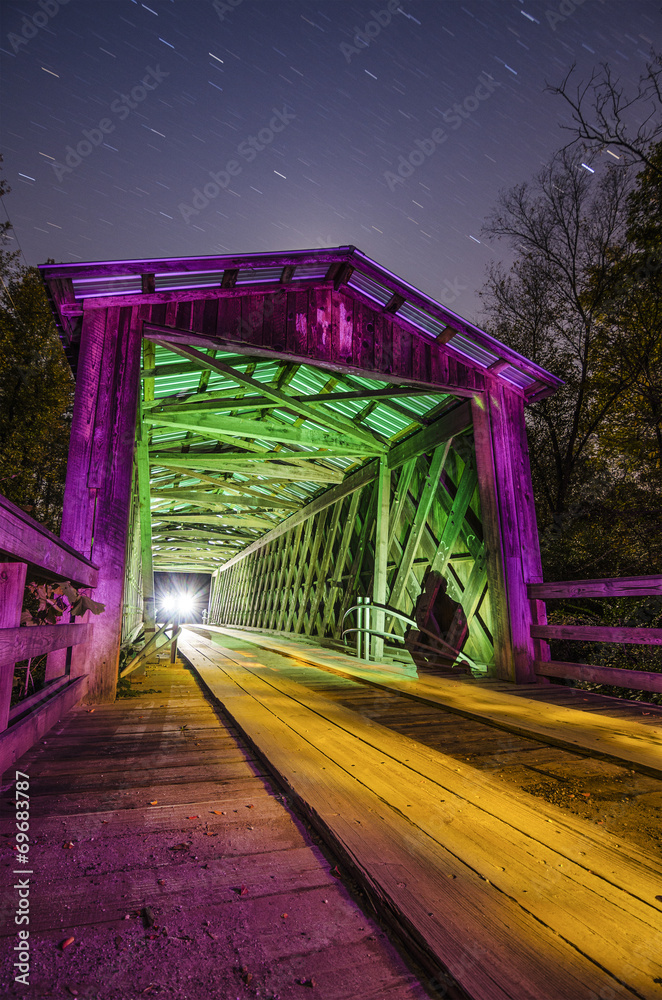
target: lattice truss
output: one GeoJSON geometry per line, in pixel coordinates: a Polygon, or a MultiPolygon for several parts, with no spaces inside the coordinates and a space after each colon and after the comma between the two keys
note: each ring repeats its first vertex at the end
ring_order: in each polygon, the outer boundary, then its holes
{"type": "MultiPolygon", "coordinates": [[[[212,606],[214,620],[268,630],[284,631],[340,639],[343,618],[358,596],[370,596],[373,592],[377,522],[378,485],[376,479],[333,503],[252,552],[219,575],[212,606]]],[[[464,435],[456,439],[456,447],[440,445],[429,454],[418,455],[391,473],[388,537],[387,604],[410,616],[420,593],[424,572],[431,567],[447,578],[449,597],[462,605],[471,632],[464,650],[477,661],[490,662],[492,647],[485,553],[480,516],[472,437],[464,435]]],[[[402,635],[404,625],[387,617],[387,627],[402,635]]]]}
{"type": "MultiPolygon", "coordinates": [[[[339,639],[345,613],[360,596],[374,594],[376,546],[386,553],[385,599],[389,606],[411,615],[426,571],[431,566],[447,579],[449,597],[462,604],[470,629],[465,651],[477,661],[490,662],[493,650],[469,402],[440,390],[397,385],[314,366],[145,340],[143,348],[143,396],[137,437],[134,503],[141,529],[130,533],[127,575],[133,593],[140,578],[135,565],[149,554],[155,571],[214,573],[211,612],[213,621],[339,639]],[[380,510],[379,468],[388,469],[387,505],[380,510]]],[[[402,623],[386,618],[386,630],[402,634],[402,623]]]]}

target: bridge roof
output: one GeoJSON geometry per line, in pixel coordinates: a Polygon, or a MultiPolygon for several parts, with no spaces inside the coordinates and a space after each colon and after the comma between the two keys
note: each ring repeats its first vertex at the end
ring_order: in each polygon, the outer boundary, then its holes
{"type": "Polygon", "coordinates": [[[386,269],[353,246],[335,248],[195,257],[172,257],[42,265],[40,269],[48,289],[65,346],[74,345],[80,333],[80,317],[86,308],[108,305],[127,305],[152,301],[166,302],[186,292],[226,289],[228,294],[247,293],[266,294],[279,287],[294,290],[331,285],[394,319],[400,325],[414,330],[427,340],[443,344],[451,356],[479,371],[487,371],[519,390],[529,402],[553,391],[562,384],[561,380],[386,269]]]}

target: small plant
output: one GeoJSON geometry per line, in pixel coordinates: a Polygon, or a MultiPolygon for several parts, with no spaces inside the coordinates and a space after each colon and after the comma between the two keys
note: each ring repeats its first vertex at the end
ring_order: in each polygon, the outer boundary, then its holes
{"type": "Polygon", "coordinates": [[[63,614],[68,613],[73,617],[80,617],[88,611],[96,615],[101,614],[105,609],[105,605],[83,594],[68,581],[57,584],[40,584],[33,582],[27,584],[24,601],[24,609],[21,615],[20,625],[32,626],[56,624],[63,614]]]}

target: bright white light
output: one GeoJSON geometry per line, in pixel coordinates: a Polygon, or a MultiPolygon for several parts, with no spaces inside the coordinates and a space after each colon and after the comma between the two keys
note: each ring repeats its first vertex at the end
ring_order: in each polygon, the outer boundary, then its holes
{"type": "Polygon", "coordinates": [[[175,597],[171,594],[165,596],[162,600],[162,606],[164,610],[169,611],[173,610],[175,606],[175,597]]]}
{"type": "Polygon", "coordinates": [[[179,599],[177,603],[177,609],[180,614],[188,614],[193,610],[194,606],[194,602],[190,596],[186,595],[182,595],[179,599]]]}

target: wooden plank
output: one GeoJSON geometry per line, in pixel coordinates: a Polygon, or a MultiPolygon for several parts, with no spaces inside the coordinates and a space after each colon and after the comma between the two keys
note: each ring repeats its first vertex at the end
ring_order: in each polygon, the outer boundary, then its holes
{"type": "Polygon", "coordinates": [[[331,522],[326,535],[324,548],[317,572],[317,583],[306,630],[307,634],[311,635],[317,631],[320,636],[324,634],[317,626],[317,617],[321,602],[327,596],[327,584],[333,556],[333,550],[340,520],[343,504],[340,500],[334,507],[331,522]]]}
{"type": "Polygon", "coordinates": [[[482,599],[484,590],[487,583],[485,545],[475,561],[463,592],[461,603],[468,625],[470,625],[482,599]]]}
{"type": "Polygon", "coordinates": [[[486,393],[474,397],[472,408],[475,448],[482,523],[485,539],[487,559],[488,593],[494,636],[494,651],[497,676],[502,680],[515,680],[511,627],[509,615],[505,558],[499,512],[499,488],[496,474],[489,401],[486,393]]]}
{"type": "Polygon", "coordinates": [[[267,628],[274,629],[276,619],[283,593],[283,585],[286,574],[289,568],[289,544],[290,540],[286,535],[282,535],[280,542],[278,575],[274,580],[272,591],[270,609],[268,618],[265,622],[267,628]]]}
{"type": "Polygon", "coordinates": [[[324,536],[324,530],[329,509],[328,507],[318,513],[317,522],[314,526],[312,545],[307,558],[307,573],[299,606],[299,610],[293,630],[297,633],[301,632],[314,577],[319,573],[318,557],[324,536]]]}
{"type": "Polygon", "coordinates": [[[320,362],[328,361],[331,357],[333,310],[333,299],[331,287],[314,287],[309,290],[308,314],[309,349],[320,362]]]}
{"type": "MultiPolygon", "coordinates": [[[[43,654],[52,650],[60,649],[91,641],[93,637],[94,623],[89,623],[45,625],[29,627],[0,628],[0,665],[4,666],[14,662],[43,654]]],[[[9,564],[21,567],[22,564],[9,564]]]]}
{"type": "Polygon", "coordinates": [[[149,463],[149,451],[148,432],[143,420],[142,406],[139,399],[137,421],[135,458],[138,493],[138,512],[140,532],[140,550],[143,608],[143,619],[146,631],[155,631],[156,617],[154,586],[154,575],[152,555],[152,532],[149,463]]]}
{"type": "Polygon", "coordinates": [[[526,569],[523,559],[524,535],[520,537],[520,531],[525,528],[520,503],[520,493],[525,487],[521,479],[521,466],[513,462],[513,439],[519,432],[512,419],[513,394],[492,380],[485,395],[485,402],[489,407],[492,444],[496,477],[499,516],[504,564],[508,614],[512,639],[512,648],[514,680],[519,683],[533,680],[533,663],[537,653],[532,640],[531,626],[533,621],[532,608],[526,593],[526,569]]]}
{"type": "Polygon", "coordinates": [[[81,353],[72,431],[62,526],[63,537],[86,553],[92,550],[92,557],[102,567],[94,598],[105,604],[105,610],[95,622],[94,643],[77,645],[72,652],[71,676],[91,672],[87,696],[99,702],[115,700],[131,493],[141,347],[141,326],[148,307],[142,306],[135,310],[121,309],[116,334],[106,329],[105,317],[95,319],[83,330],[87,347],[81,353]],[[102,424],[97,421],[96,399],[99,381],[111,381],[118,387],[102,424]],[[92,453],[108,454],[108,463],[101,469],[91,469],[92,453]],[[92,476],[99,487],[90,490],[88,476],[92,476]],[[98,432],[96,443],[89,430],[92,424],[98,432]],[[109,446],[104,452],[103,435],[109,446]]]}
{"type": "Polygon", "coordinates": [[[652,628],[636,628],[599,626],[531,625],[531,636],[548,639],[575,639],[595,642],[628,643],[651,645],[662,645],[662,629],[652,628]]]}
{"type": "Polygon", "coordinates": [[[631,669],[609,668],[601,666],[559,661],[536,661],[535,666],[536,674],[549,677],[558,677],[609,685],[636,690],[662,693],[662,673],[654,673],[631,669]]]}
{"type": "Polygon", "coordinates": [[[103,356],[105,363],[103,373],[99,383],[95,405],[89,461],[87,472],[87,487],[93,490],[98,489],[103,481],[105,471],[109,466],[111,443],[111,428],[113,423],[115,403],[120,390],[121,348],[120,321],[122,325],[122,334],[126,325],[126,310],[120,311],[119,307],[111,307],[107,309],[103,338],[103,356]]]}
{"type": "Polygon", "coordinates": [[[473,462],[467,461],[441,535],[432,565],[432,570],[445,575],[451,555],[463,528],[465,515],[477,485],[477,473],[473,462]]]}
{"type": "Polygon", "coordinates": [[[361,574],[369,539],[375,520],[378,491],[376,482],[374,486],[370,491],[366,491],[361,498],[365,505],[363,519],[352,561],[345,585],[345,594],[335,625],[334,636],[337,640],[341,638],[345,616],[349,607],[355,603],[361,589],[360,582],[361,574]]]}
{"type": "Polygon", "coordinates": [[[250,455],[240,454],[229,456],[214,453],[192,452],[185,454],[162,452],[155,452],[150,455],[150,465],[160,467],[166,464],[174,468],[232,472],[251,477],[263,477],[288,481],[298,481],[330,483],[338,483],[342,481],[342,474],[331,469],[312,462],[296,465],[291,462],[284,462],[283,458],[291,458],[277,453],[271,453],[265,460],[253,459],[250,455]]]}
{"type": "MultiPolygon", "coordinates": [[[[520,589],[520,599],[524,600],[527,595],[527,585],[543,581],[542,563],[531,473],[523,400],[519,395],[506,391],[504,395],[506,414],[510,431],[510,452],[514,486],[514,500],[517,506],[518,532],[524,585],[520,589]]],[[[546,607],[542,601],[529,598],[526,618],[538,626],[547,624],[546,607]]],[[[540,661],[550,660],[551,656],[548,643],[535,638],[532,650],[527,653],[540,661]]],[[[520,672],[518,680],[532,680],[530,662],[524,672],[520,672]]]]}
{"type": "Polygon", "coordinates": [[[662,594],[662,576],[658,575],[645,576],[595,579],[538,583],[528,584],[527,590],[529,597],[540,599],[598,597],[603,596],[607,597],[650,596],[662,594]]]}
{"type": "MultiPolygon", "coordinates": [[[[263,419],[258,421],[217,414],[198,414],[193,417],[162,415],[152,411],[143,418],[147,424],[186,430],[217,438],[222,435],[231,437],[253,439],[257,437],[261,440],[325,449],[329,455],[370,456],[384,453],[388,448],[375,440],[371,442],[356,441],[338,433],[279,423],[263,419]]],[[[282,454],[280,458],[308,458],[309,455],[294,454],[282,454]]]]}
{"type": "MultiPolygon", "coordinates": [[[[14,563],[0,563],[0,644],[3,634],[26,631],[19,628],[23,603],[27,567],[25,563],[16,562],[14,563]]],[[[11,649],[5,649],[0,655],[0,692],[0,733],[7,728],[9,718],[15,662],[28,657],[20,655],[11,655],[11,649]]]]}
{"type": "MultiPolygon", "coordinates": [[[[352,536],[354,532],[356,519],[361,495],[361,491],[356,491],[352,494],[346,521],[345,521],[337,560],[331,580],[327,597],[321,631],[320,635],[325,636],[335,611],[335,605],[342,589],[342,578],[350,548],[352,536]]],[[[337,502],[342,505],[343,500],[337,502]]]]}
{"type": "MultiPolygon", "coordinates": [[[[377,604],[385,605],[387,600],[388,561],[390,528],[389,519],[391,492],[391,473],[386,459],[382,458],[379,463],[379,474],[377,482],[377,509],[375,535],[375,551],[372,601],[377,604]]],[[[373,657],[378,660],[384,655],[384,640],[382,636],[373,636],[371,641],[373,657]]],[[[385,632],[385,616],[383,611],[375,611],[372,628],[381,633],[385,632]]]]}
{"type": "Polygon", "coordinates": [[[42,703],[47,701],[58,691],[71,682],[68,676],[58,676],[52,680],[46,679],[44,686],[28,697],[23,699],[11,708],[9,714],[9,723],[11,724],[16,720],[40,707],[42,703]]]}
{"type": "Polygon", "coordinates": [[[410,459],[401,467],[401,471],[397,480],[397,484],[395,492],[393,509],[390,514],[389,519],[388,551],[390,552],[396,534],[399,528],[407,500],[408,496],[408,492],[412,477],[415,470],[417,458],[415,457],[410,459]]]}
{"type": "Polygon", "coordinates": [[[0,552],[24,562],[56,579],[69,580],[78,586],[91,587],[97,586],[98,568],[83,556],[73,547],[35,521],[26,513],[4,497],[0,495],[0,552]]]}

